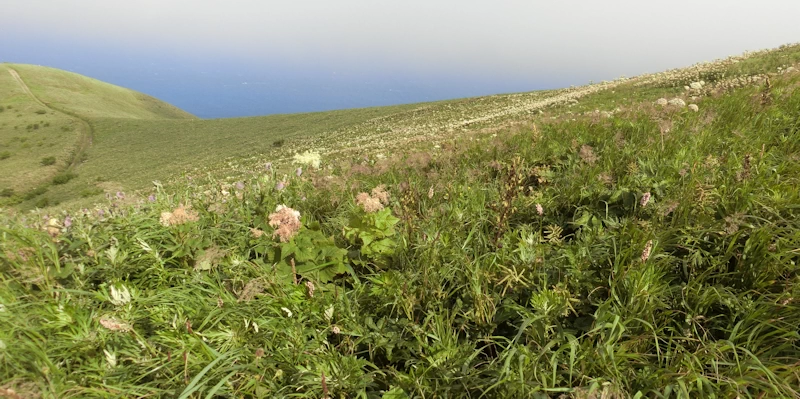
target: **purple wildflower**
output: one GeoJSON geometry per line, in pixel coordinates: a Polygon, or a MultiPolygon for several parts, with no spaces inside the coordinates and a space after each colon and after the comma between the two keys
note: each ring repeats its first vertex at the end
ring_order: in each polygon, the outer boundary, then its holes
{"type": "Polygon", "coordinates": [[[272,162],[267,162],[265,165],[265,170],[267,171],[271,171],[272,169],[272,162]]]}
{"type": "Polygon", "coordinates": [[[239,181],[240,182],[237,182],[235,186],[236,188],[236,189],[240,190],[244,189],[245,185],[243,182],[239,181]]]}
{"type": "Polygon", "coordinates": [[[282,191],[285,187],[285,182],[281,181],[280,181],[276,184],[275,189],[278,191],[282,191]]]}
{"type": "Polygon", "coordinates": [[[123,192],[119,191],[116,194],[116,198],[120,200],[121,200],[125,199],[125,194],[123,192]]]}
{"type": "Polygon", "coordinates": [[[303,172],[302,167],[298,167],[296,170],[296,176],[299,177],[301,176],[303,172]]]}
{"type": "Polygon", "coordinates": [[[67,228],[71,227],[72,223],[72,219],[69,215],[65,217],[63,224],[64,227],[67,228]]]}
{"type": "Polygon", "coordinates": [[[151,202],[155,202],[156,200],[156,195],[154,194],[152,194],[148,196],[148,201],[151,202]]]}

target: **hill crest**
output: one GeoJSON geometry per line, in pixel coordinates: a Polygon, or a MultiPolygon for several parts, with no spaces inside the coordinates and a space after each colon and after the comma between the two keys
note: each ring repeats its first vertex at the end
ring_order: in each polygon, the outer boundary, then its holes
{"type": "Polygon", "coordinates": [[[195,119],[193,115],[174,106],[143,93],[71,72],[49,67],[26,64],[13,64],[7,63],[1,65],[5,69],[15,71],[30,89],[34,96],[51,108],[83,118],[105,118],[152,119],[195,119]]]}

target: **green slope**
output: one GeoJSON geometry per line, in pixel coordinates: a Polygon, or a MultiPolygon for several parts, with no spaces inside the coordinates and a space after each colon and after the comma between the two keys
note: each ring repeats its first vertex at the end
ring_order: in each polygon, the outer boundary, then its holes
{"type": "MultiPolygon", "coordinates": [[[[201,120],[162,102],[132,91],[75,74],[50,68],[27,65],[3,64],[5,68],[17,71],[33,96],[58,115],[69,117],[82,133],[77,139],[71,156],[64,160],[62,169],[68,168],[71,179],[67,183],[46,186],[31,184],[17,196],[5,201],[21,208],[66,203],[88,204],[105,194],[144,188],[152,181],[169,179],[185,171],[200,168],[226,173],[226,161],[247,159],[262,162],[290,158],[296,153],[312,149],[326,153],[340,151],[345,148],[368,149],[393,145],[425,135],[462,129],[511,115],[527,114],[540,104],[564,100],[554,95],[572,91],[538,92],[484,97],[429,103],[262,117],[201,120]]],[[[28,181],[38,183],[50,181],[52,173],[28,181]]],[[[28,168],[28,175],[39,171],[28,168]]]]}
{"type": "Polygon", "coordinates": [[[0,204],[18,204],[23,207],[44,206],[88,194],[99,193],[96,189],[80,187],[70,181],[78,172],[80,164],[86,161],[95,133],[92,122],[101,116],[136,120],[194,119],[192,115],[147,95],[76,74],[52,68],[30,65],[2,63],[0,70],[0,142],[0,204]],[[47,191],[55,192],[55,196],[44,196],[47,191]]]}
{"type": "Polygon", "coordinates": [[[191,114],[145,94],[77,74],[49,67],[21,64],[3,64],[4,67],[16,70],[34,94],[43,102],[49,106],[85,118],[111,117],[120,118],[147,119],[185,119],[194,118],[191,114]]]}
{"type": "MultiPolygon", "coordinates": [[[[587,112],[613,113],[615,108],[661,97],[687,96],[683,87],[697,79],[715,83],[775,70],[780,66],[800,61],[800,50],[794,46],[710,64],[701,64],[688,68],[566,89],[490,96],[429,103],[312,113],[212,120],[200,120],[174,107],[139,93],[68,72],[39,66],[2,64],[2,68],[17,70],[33,95],[54,112],[48,113],[66,119],[58,124],[73,126],[78,135],[71,150],[64,151],[59,161],[60,169],[42,169],[33,162],[40,154],[25,158],[27,163],[13,182],[0,180],[0,190],[11,186],[21,194],[8,200],[0,198],[0,204],[15,204],[22,209],[45,204],[89,204],[105,194],[146,188],[154,180],[169,180],[189,170],[200,176],[209,173],[219,176],[231,176],[256,169],[265,163],[278,161],[288,168],[293,155],[311,150],[320,152],[325,160],[347,153],[355,156],[388,155],[412,145],[429,149],[458,133],[468,131],[497,131],[531,119],[566,118],[587,112]],[[72,180],[64,184],[41,187],[59,170],[68,169],[72,180]],[[24,196],[26,181],[29,195],[24,196]]],[[[0,132],[8,143],[15,136],[9,124],[0,132]]],[[[20,97],[20,91],[8,82],[2,92],[20,97]]],[[[0,160],[0,170],[7,170],[0,160]]]]}
{"type": "Polygon", "coordinates": [[[73,118],[48,108],[31,97],[8,71],[7,64],[0,64],[0,201],[9,196],[22,193],[47,181],[68,164],[71,152],[81,135],[81,124],[73,118]],[[48,159],[45,164],[53,162],[49,165],[42,165],[43,159],[48,159]]]}

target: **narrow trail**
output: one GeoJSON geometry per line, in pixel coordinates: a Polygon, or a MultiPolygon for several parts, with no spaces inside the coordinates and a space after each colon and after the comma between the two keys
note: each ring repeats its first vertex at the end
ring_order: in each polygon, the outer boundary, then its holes
{"type": "Polygon", "coordinates": [[[50,108],[37,97],[33,94],[29,87],[24,82],[16,70],[9,68],[7,69],[11,75],[18,83],[26,94],[30,97],[37,103],[42,106],[46,108],[50,108]]]}
{"type": "Polygon", "coordinates": [[[81,161],[82,157],[85,152],[92,145],[93,129],[90,123],[86,120],[74,114],[53,107],[44,102],[34,94],[23,80],[16,70],[8,68],[10,75],[15,79],[26,94],[38,104],[50,110],[64,115],[70,118],[78,121],[81,125],[81,132],[74,153],[70,162],[64,170],[69,171],[75,168],[81,161]]]}

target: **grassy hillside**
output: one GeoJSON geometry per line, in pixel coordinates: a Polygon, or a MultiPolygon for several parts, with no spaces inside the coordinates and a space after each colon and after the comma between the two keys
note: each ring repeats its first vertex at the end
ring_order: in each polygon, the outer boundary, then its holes
{"type": "Polygon", "coordinates": [[[49,67],[21,64],[2,64],[7,68],[11,68],[17,71],[33,93],[43,102],[49,106],[88,119],[103,117],[142,119],[189,119],[194,118],[191,114],[154,98],[131,90],[77,74],[49,67]]]}
{"type": "Polygon", "coordinates": [[[225,172],[228,162],[248,159],[257,163],[289,159],[296,153],[311,149],[328,154],[346,149],[396,145],[430,135],[458,130],[513,116],[528,115],[535,110],[605,88],[601,85],[575,89],[494,96],[430,103],[301,114],[213,120],[188,119],[185,114],[155,100],[142,101],[141,94],[74,74],[43,67],[13,65],[34,95],[54,110],[83,123],[86,133],[78,161],[69,170],[69,180],[63,184],[44,186],[29,185],[29,190],[5,202],[23,210],[48,205],[86,206],[109,194],[148,188],[153,180],[167,180],[187,171],[199,169],[225,172]],[[168,110],[155,112],[155,108],[168,110]]]}
{"type": "Polygon", "coordinates": [[[28,95],[9,72],[7,64],[0,64],[0,120],[0,184],[0,201],[15,195],[22,195],[31,188],[49,181],[61,169],[69,163],[71,150],[80,137],[79,124],[72,118],[48,108],[36,101],[28,95]]]}
{"type": "MultiPolygon", "coordinates": [[[[310,155],[300,174],[283,172],[295,166],[286,147],[274,147],[274,156],[232,160],[199,169],[169,188],[157,187],[148,200],[134,201],[123,195],[82,211],[0,217],[0,395],[11,397],[155,397],[436,398],[451,397],[578,398],[800,398],[797,361],[800,357],[800,191],[800,45],[740,58],[609,83],[574,100],[574,90],[402,107],[362,122],[319,128],[320,136],[289,139],[313,149],[327,144],[318,169],[310,155]]],[[[159,122],[165,131],[190,132],[208,122],[159,122]]],[[[142,133],[147,125],[111,119],[100,122],[142,133]]],[[[268,122],[295,132],[287,115],[268,122]]]]}
{"type": "MultiPolygon", "coordinates": [[[[617,108],[657,96],[674,96],[686,94],[685,86],[694,81],[708,81],[710,87],[720,81],[736,83],[736,78],[756,79],[763,72],[776,72],[778,67],[795,63],[800,57],[795,46],[778,50],[751,54],[713,63],[699,64],[689,68],[567,89],[482,97],[440,102],[317,113],[214,120],[196,120],[184,112],[142,94],[78,75],[45,67],[3,64],[17,70],[35,96],[62,117],[70,117],[79,135],[72,149],[63,150],[61,166],[48,169],[35,167],[34,158],[26,157],[26,163],[0,190],[8,188],[17,193],[15,197],[0,199],[0,203],[26,209],[49,204],[74,207],[89,205],[107,195],[150,188],[153,180],[167,181],[187,171],[198,177],[210,174],[221,176],[253,172],[267,162],[284,163],[298,153],[310,150],[329,156],[351,153],[390,155],[395,149],[428,142],[436,143],[458,132],[500,130],[531,119],[568,118],[573,115],[597,111],[597,116],[612,115],[617,108]],[[67,179],[64,184],[48,184],[60,170],[67,179]]],[[[12,139],[17,136],[9,129],[1,133],[12,139]]]]}
{"type": "Polygon", "coordinates": [[[87,150],[91,147],[95,133],[92,123],[97,117],[115,117],[135,120],[148,119],[188,119],[193,117],[187,113],[146,95],[75,74],[47,67],[0,63],[0,106],[5,112],[0,113],[0,185],[0,204],[15,204],[19,208],[44,207],[66,200],[83,197],[96,197],[102,190],[92,187],[80,186],[71,181],[77,176],[79,165],[87,160],[87,150]]]}
{"type": "Polygon", "coordinates": [[[219,175],[229,174],[229,162],[239,163],[247,159],[261,167],[264,163],[290,160],[295,154],[312,149],[327,155],[345,149],[395,146],[421,135],[437,133],[449,124],[467,119],[469,110],[480,116],[483,104],[487,112],[494,112],[512,104],[514,97],[521,97],[527,100],[547,95],[543,92],[509,96],[501,96],[432,103],[358,109],[314,113],[211,120],[139,120],[103,118],[94,120],[95,141],[88,153],[88,161],[80,167],[80,175],[76,182],[101,186],[113,182],[117,188],[136,189],[150,187],[153,180],[167,180],[186,171],[204,170],[219,175]],[[128,148],[141,149],[132,153],[128,148]]]}

